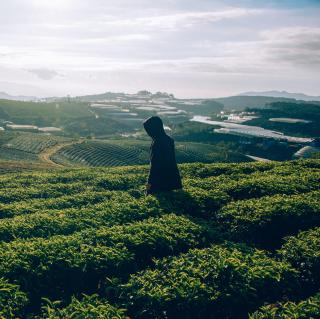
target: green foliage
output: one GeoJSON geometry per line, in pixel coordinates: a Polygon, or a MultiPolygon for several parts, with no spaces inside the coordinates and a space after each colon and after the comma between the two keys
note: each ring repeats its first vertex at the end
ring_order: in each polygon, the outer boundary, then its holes
{"type": "MultiPolygon", "coordinates": [[[[106,141],[89,140],[63,148],[52,157],[55,162],[67,165],[104,166],[142,165],[149,163],[149,149],[150,145],[149,141],[131,140],[110,140],[106,141]]],[[[180,142],[176,144],[176,158],[178,163],[183,163],[202,162],[206,163],[222,161],[248,161],[248,159],[235,153],[230,152],[228,148],[224,148],[202,143],[180,142]]]]}
{"type": "Polygon", "coordinates": [[[90,136],[100,136],[111,135],[116,133],[127,132],[131,130],[129,126],[124,123],[121,123],[109,117],[107,118],[101,118],[103,117],[97,118],[89,113],[90,116],[82,117],[77,118],[75,121],[70,121],[64,126],[64,130],[68,133],[83,137],[90,136]]]}
{"type": "Polygon", "coordinates": [[[311,102],[297,103],[289,103],[279,102],[270,104],[267,108],[263,109],[251,109],[250,111],[256,112],[259,117],[248,122],[245,124],[251,125],[260,126],[267,129],[276,130],[284,133],[290,135],[290,134],[303,137],[307,136],[314,137],[319,137],[320,113],[320,105],[311,102]],[[286,123],[269,121],[270,118],[290,118],[301,119],[306,120],[311,122],[308,123],[286,123]]]}
{"type": "MultiPolygon", "coordinates": [[[[114,193],[109,191],[96,191],[91,190],[74,194],[66,195],[55,198],[43,198],[27,199],[23,201],[14,202],[7,204],[0,204],[0,223],[1,219],[13,217],[21,215],[25,215],[38,212],[45,217],[46,213],[53,210],[64,210],[64,214],[67,209],[74,208],[79,209],[86,206],[96,205],[97,204],[110,199],[114,193]]],[[[10,222],[10,218],[3,221],[6,222],[10,222]]],[[[54,215],[57,212],[53,212],[54,215]]],[[[20,219],[15,219],[16,221],[20,219]]]]}
{"type": "Polygon", "coordinates": [[[43,307],[43,313],[40,318],[47,319],[111,319],[124,319],[128,318],[124,314],[125,310],[117,308],[111,305],[107,302],[99,299],[97,295],[93,295],[91,296],[85,296],[80,300],[73,297],[71,303],[67,307],[63,308],[58,307],[57,303],[53,303],[49,301],[47,305],[43,307]]]}
{"type": "Polygon", "coordinates": [[[262,251],[254,250],[244,246],[231,244],[220,246],[214,246],[204,249],[196,249],[178,257],[165,258],[156,262],[156,267],[131,276],[125,287],[132,312],[139,313],[143,319],[146,313],[148,318],[223,318],[237,315],[237,318],[244,318],[248,310],[252,309],[263,300],[275,300],[284,293],[288,293],[294,285],[296,274],[295,270],[287,263],[278,262],[270,258],[262,251]]]}
{"type": "Polygon", "coordinates": [[[218,98],[214,100],[224,105],[224,109],[231,110],[244,110],[248,108],[263,108],[267,106],[268,104],[278,102],[293,102],[293,103],[297,100],[285,98],[258,96],[230,96],[232,97],[218,98]]]}
{"type": "Polygon", "coordinates": [[[182,190],[155,195],[159,202],[159,206],[167,211],[171,211],[180,214],[188,214],[192,215],[196,217],[211,217],[213,213],[217,211],[218,209],[231,200],[231,199],[225,192],[218,190],[212,190],[204,192],[202,188],[194,187],[187,186],[182,190]]]}
{"type": "Polygon", "coordinates": [[[93,288],[97,283],[97,278],[115,275],[124,276],[133,271],[135,265],[147,263],[154,256],[158,257],[186,250],[202,243],[207,231],[205,227],[198,225],[186,218],[173,215],[168,215],[157,219],[151,218],[144,221],[121,226],[106,227],[90,230],[90,229],[67,236],[53,236],[48,239],[34,238],[30,240],[15,240],[8,243],[0,243],[0,275],[20,283],[24,290],[30,292],[33,296],[42,293],[54,295],[58,288],[66,294],[79,290],[93,288]]]}
{"type": "Polygon", "coordinates": [[[285,243],[282,247],[278,252],[282,259],[287,261],[291,263],[294,267],[300,270],[302,276],[301,278],[304,284],[314,289],[319,289],[320,283],[320,227],[316,227],[316,228],[301,232],[295,237],[287,237],[285,243]]]}
{"type": "Polygon", "coordinates": [[[26,134],[21,134],[17,137],[9,140],[4,146],[9,149],[27,152],[27,153],[38,154],[47,148],[51,147],[58,144],[58,143],[68,141],[68,139],[51,135],[47,135],[38,133],[39,134],[24,133],[26,134]]]}
{"type": "Polygon", "coordinates": [[[315,191],[306,194],[290,195],[278,195],[262,197],[258,199],[252,199],[232,202],[221,209],[217,215],[220,222],[224,223],[236,239],[247,241],[268,247],[280,244],[282,237],[293,234],[302,229],[306,229],[316,226],[320,226],[320,191],[315,191]]]}
{"type": "Polygon", "coordinates": [[[25,163],[34,163],[39,162],[39,159],[37,155],[32,153],[28,153],[23,151],[9,148],[5,147],[1,147],[0,150],[0,158],[1,160],[10,161],[17,161],[21,162],[22,161],[25,163]]]}
{"type": "Polygon", "coordinates": [[[25,189],[21,189],[11,188],[4,190],[0,190],[0,203],[10,203],[23,200],[39,198],[52,198],[57,197],[68,194],[75,194],[82,190],[86,187],[80,183],[76,184],[76,183],[70,185],[61,183],[62,184],[46,185],[42,186],[40,189],[36,187],[29,188],[25,189]]]}
{"type": "Polygon", "coordinates": [[[252,198],[257,198],[268,195],[283,194],[296,194],[318,189],[318,187],[320,180],[320,171],[309,172],[303,171],[296,172],[292,170],[289,174],[284,175],[278,174],[275,172],[270,172],[266,174],[252,174],[247,177],[243,176],[233,176],[226,178],[225,177],[219,178],[210,177],[205,179],[200,179],[188,180],[188,185],[194,187],[198,187],[208,191],[212,189],[223,192],[235,200],[242,200],[252,198]]]}
{"type": "Polygon", "coordinates": [[[28,301],[26,294],[20,291],[19,286],[12,284],[8,283],[7,280],[0,278],[0,319],[16,319],[22,315],[24,311],[24,307],[27,305],[28,301]]]}
{"type": "Polygon", "coordinates": [[[249,316],[249,319],[320,319],[320,294],[318,294],[306,300],[298,302],[285,302],[278,304],[269,305],[263,307],[256,312],[249,316]]]}
{"type": "Polygon", "coordinates": [[[88,109],[88,104],[80,102],[64,102],[60,101],[57,103],[46,103],[24,102],[4,100],[0,100],[0,108],[6,115],[5,119],[18,124],[24,124],[42,126],[60,126],[69,121],[85,116],[92,116],[88,109]]]}
{"type": "MultiPolygon", "coordinates": [[[[144,195],[148,166],[41,170],[0,174],[0,275],[5,285],[18,284],[30,300],[16,299],[16,307],[12,307],[13,319],[39,318],[42,298],[62,301],[59,305],[55,301],[49,302],[40,318],[81,318],[79,312],[86,318],[98,318],[108,314],[126,316],[119,308],[128,309],[128,315],[133,318],[203,318],[244,319],[263,304],[292,300],[305,299],[320,289],[319,268],[319,229],[308,230],[319,223],[319,184],[320,160],[303,160],[281,163],[204,164],[200,163],[180,165],[184,189],[150,196],[144,195]],[[307,229],[295,237],[289,237],[278,252],[264,252],[254,248],[260,246],[273,248],[283,241],[283,237],[307,229]],[[229,242],[224,244],[225,240],[249,242],[253,247],[229,242]],[[83,293],[91,295],[98,293],[100,297],[81,297],[83,293]]],[[[5,297],[6,304],[14,297],[5,297]]],[[[20,291],[16,285],[10,291],[20,291]]]]}
{"type": "MultiPolygon", "coordinates": [[[[75,232],[93,227],[110,226],[141,220],[153,216],[157,216],[162,215],[163,211],[156,201],[151,197],[147,198],[135,199],[126,193],[110,192],[103,192],[99,193],[86,193],[78,196],[79,201],[72,201],[72,196],[66,196],[63,201],[59,198],[48,203],[47,201],[35,202],[33,206],[15,205],[14,208],[18,210],[16,217],[9,219],[0,219],[0,240],[5,241],[10,241],[16,238],[47,237],[58,234],[68,235],[75,232]],[[55,207],[46,211],[41,207],[42,202],[46,204],[45,206],[55,207]],[[126,200],[126,206],[118,202],[126,200]],[[66,209],[75,204],[79,207],[66,209]],[[80,205],[83,200],[85,205],[81,208],[80,205]],[[28,214],[33,210],[35,213],[28,214]]],[[[13,205],[9,205],[6,209],[10,213],[13,205]]]]}

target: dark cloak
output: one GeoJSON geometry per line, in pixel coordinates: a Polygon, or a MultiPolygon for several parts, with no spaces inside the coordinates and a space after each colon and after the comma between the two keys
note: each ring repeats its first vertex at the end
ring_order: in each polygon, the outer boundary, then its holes
{"type": "Polygon", "coordinates": [[[148,135],[152,138],[152,142],[150,150],[150,171],[148,179],[148,182],[151,186],[148,193],[152,193],[177,189],[181,189],[182,187],[181,179],[177,165],[175,155],[174,140],[166,134],[164,130],[162,120],[158,117],[154,116],[147,119],[143,124],[148,135]]]}

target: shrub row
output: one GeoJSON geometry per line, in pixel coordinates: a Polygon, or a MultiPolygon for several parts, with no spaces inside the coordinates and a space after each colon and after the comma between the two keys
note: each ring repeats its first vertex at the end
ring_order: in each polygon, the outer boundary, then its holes
{"type": "Polygon", "coordinates": [[[65,184],[45,185],[40,187],[22,188],[24,187],[15,188],[11,188],[3,190],[0,190],[0,203],[10,203],[25,200],[37,198],[52,198],[61,196],[69,194],[75,194],[85,190],[87,187],[80,183],[75,183],[73,184],[65,184]]]}
{"type": "Polygon", "coordinates": [[[125,311],[126,310],[117,308],[111,305],[107,302],[99,299],[97,295],[85,296],[80,300],[73,297],[70,304],[66,307],[62,308],[55,302],[49,302],[43,309],[43,314],[37,319],[104,319],[127,319],[128,317],[124,315],[125,311]]]}
{"type": "Polygon", "coordinates": [[[320,226],[320,190],[308,193],[295,195],[278,195],[262,197],[263,198],[231,202],[222,208],[217,214],[218,221],[224,223],[233,236],[237,240],[242,240],[261,245],[268,248],[281,244],[281,240],[284,236],[294,234],[301,230],[316,226],[320,226]]]}
{"type": "Polygon", "coordinates": [[[153,216],[159,216],[165,213],[187,214],[197,217],[205,217],[210,216],[230,199],[225,193],[217,191],[204,192],[200,189],[194,188],[188,188],[181,190],[161,194],[154,196],[145,196],[138,198],[131,197],[128,192],[112,191],[105,191],[105,193],[84,193],[74,197],[65,197],[47,200],[43,208],[41,208],[42,201],[35,201],[32,208],[16,203],[7,205],[7,208],[2,207],[0,215],[16,214],[16,217],[0,219],[0,241],[10,241],[16,238],[47,237],[57,234],[70,234],[77,231],[92,227],[110,226],[118,224],[122,224],[144,219],[153,216]],[[88,205],[82,208],[77,208],[65,209],[66,207],[81,204],[85,204],[88,197],[88,205]],[[103,202],[92,205],[89,202],[94,202],[98,200],[103,202]],[[26,213],[36,209],[36,213],[26,214],[26,213]],[[47,206],[52,210],[44,210],[47,206]],[[58,208],[62,210],[51,209],[58,208]],[[11,208],[15,207],[15,211],[11,208]],[[18,215],[24,213],[24,215],[18,215]]]}
{"type": "Polygon", "coordinates": [[[34,173],[20,176],[16,175],[12,175],[8,177],[0,179],[0,189],[9,189],[13,191],[16,189],[27,188],[31,189],[36,188],[53,187],[60,184],[66,184],[71,185],[76,184],[86,186],[94,187],[97,189],[112,189],[116,190],[127,189],[134,187],[138,185],[145,184],[146,178],[146,174],[130,173],[132,174],[113,173],[105,172],[105,170],[99,168],[99,173],[97,172],[86,171],[75,169],[69,173],[69,171],[63,172],[56,171],[53,173],[34,173]]]}
{"type": "Polygon", "coordinates": [[[98,281],[105,276],[125,276],[134,271],[136,267],[144,265],[150,261],[153,256],[157,257],[180,252],[201,244],[206,236],[207,229],[203,226],[198,225],[184,217],[179,217],[171,214],[160,218],[153,218],[140,222],[121,226],[107,227],[91,230],[87,230],[67,236],[54,236],[48,239],[17,240],[7,243],[0,243],[0,275],[20,284],[23,290],[29,292],[33,301],[43,295],[55,297],[62,295],[69,295],[74,292],[80,292],[84,290],[96,289],[98,281]]]}
{"type": "Polygon", "coordinates": [[[315,295],[315,296],[303,301],[297,302],[284,302],[279,304],[275,304],[262,307],[256,312],[249,316],[249,319],[320,319],[320,294],[315,295]]]}
{"type": "Polygon", "coordinates": [[[300,232],[297,236],[292,236],[287,238],[285,243],[282,247],[278,252],[282,259],[289,262],[296,268],[300,270],[302,277],[302,282],[306,285],[311,289],[320,289],[320,227],[316,227],[307,231],[300,232]]]}
{"type": "Polygon", "coordinates": [[[118,192],[109,198],[105,196],[106,201],[91,206],[80,208],[75,208],[59,210],[39,211],[35,213],[18,216],[12,218],[0,219],[0,241],[4,241],[8,242],[17,238],[48,237],[59,234],[64,235],[70,234],[88,228],[98,228],[104,226],[110,226],[132,222],[144,219],[153,216],[158,216],[164,213],[156,199],[150,196],[139,199],[135,199],[128,194],[118,192]]]}
{"type": "Polygon", "coordinates": [[[91,182],[96,178],[100,176],[103,172],[99,170],[91,171],[89,169],[85,170],[76,168],[69,170],[65,169],[61,170],[43,171],[21,172],[18,174],[14,173],[2,175],[0,175],[0,189],[5,188],[25,187],[46,185],[50,184],[73,183],[79,183],[77,182],[87,183],[91,182]]]}
{"type": "MultiPolygon", "coordinates": [[[[110,190],[121,190],[138,189],[145,184],[146,177],[145,174],[113,174],[101,172],[99,176],[92,179],[88,179],[84,177],[85,173],[76,171],[73,173],[67,172],[65,177],[63,173],[45,174],[44,176],[49,179],[46,185],[44,177],[30,174],[25,176],[26,179],[16,181],[16,187],[6,187],[0,191],[0,203],[8,203],[16,201],[27,200],[35,198],[48,198],[61,196],[68,193],[73,194],[88,189],[94,189],[95,191],[110,190]],[[39,183],[38,177],[42,183],[39,183]]],[[[315,172],[293,171],[288,175],[282,176],[269,171],[265,173],[253,173],[248,177],[242,174],[226,175],[221,175],[217,177],[186,179],[185,185],[209,190],[214,189],[227,192],[233,199],[242,199],[274,194],[278,193],[291,194],[316,189],[320,180],[320,172],[315,172]]],[[[93,173],[88,172],[91,177],[93,173]]]]}
{"type": "Polygon", "coordinates": [[[247,163],[219,163],[205,164],[201,163],[189,164],[181,164],[180,167],[182,172],[185,176],[194,178],[195,177],[203,178],[224,175],[239,175],[243,174],[247,175],[256,173],[257,174],[276,174],[283,174],[283,172],[289,172],[294,173],[298,171],[309,171],[312,169],[319,170],[320,166],[319,161],[310,159],[312,160],[305,160],[291,161],[279,163],[275,162],[263,163],[259,162],[247,163]]]}
{"type": "MultiPolygon", "coordinates": [[[[124,180],[121,187],[127,187],[125,181],[132,178],[137,180],[133,181],[145,183],[145,177],[148,172],[148,166],[130,166],[132,167],[108,168],[99,168],[99,170],[87,168],[85,169],[66,169],[62,171],[54,171],[53,173],[43,172],[12,174],[0,176],[0,187],[5,189],[17,187],[44,186],[44,184],[71,183],[81,183],[89,185],[98,178],[101,182],[110,178],[116,175],[116,179],[124,180]]],[[[318,173],[320,166],[316,160],[305,160],[303,161],[294,161],[282,163],[250,163],[228,164],[203,164],[199,163],[191,164],[184,164],[180,165],[182,176],[193,179],[197,178],[216,177],[232,177],[233,179],[237,176],[244,176],[252,175],[256,177],[270,175],[284,175],[300,173],[313,171],[318,173]]]]}
{"type": "Polygon", "coordinates": [[[284,294],[291,294],[291,289],[296,287],[296,272],[288,263],[276,261],[270,258],[262,251],[249,248],[242,245],[227,244],[223,245],[215,245],[209,248],[191,250],[187,253],[177,257],[165,258],[156,262],[155,268],[143,271],[131,276],[128,283],[124,285],[125,294],[129,312],[135,318],[246,318],[248,311],[252,311],[264,301],[274,301],[284,294]]]}
{"type": "Polygon", "coordinates": [[[197,180],[194,184],[194,186],[199,187],[205,190],[218,189],[225,192],[235,200],[239,200],[252,198],[256,198],[268,195],[281,194],[295,194],[319,189],[320,177],[320,173],[307,173],[301,174],[297,173],[292,175],[284,176],[276,175],[250,176],[249,177],[222,183],[217,185],[215,179],[208,178],[201,180],[197,180]]]}
{"type": "Polygon", "coordinates": [[[204,191],[200,188],[187,186],[182,190],[177,191],[160,193],[153,196],[157,199],[160,208],[169,212],[174,212],[178,214],[189,214],[195,217],[209,217],[220,208],[232,199],[224,192],[219,190],[214,190],[204,191]]]}
{"type": "Polygon", "coordinates": [[[55,198],[39,198],[11,203],[7,204],[0,204],[0,218],[11,218],[11,217],[29,214],[41,211],[45,212],[49,210],[65,209],[72,208],[80,208],[86,206],[92,205],[108,200],[114,196],[116,196],[117,192],[107,191],[102,191],[98,192],[90,190],[92,191],[85,191],[78,194],[73,194],[62,196],[55,198]]]}
{"type": "Polygon", "coordinates": [[[272,170],[276,163],[260,163],[254,162],[256,163],[239,163],[235,164],[229,163],[221,163],[205,164],[201,163],[191,164],[181,164],[181,170],[183,174],[189,177],[205,178],[210,177],[224,175],[246,174],[250,174],[256,172],[262,172],[272,170]]]}
{"type": "Polygon", "coordinates": [[[25,293],[21,292],[18,285],[11,284],[2,278],[0,278],[0,319],[16,319],[22,314],[25,307],[28,301],[28,299],[25,293]]]}

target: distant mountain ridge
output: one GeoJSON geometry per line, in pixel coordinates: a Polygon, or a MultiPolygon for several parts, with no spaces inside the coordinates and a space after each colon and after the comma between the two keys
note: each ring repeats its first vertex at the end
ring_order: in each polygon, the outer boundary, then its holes
{"type": "Polygon", "coordinates": [[[30,101],[37,100],[38,98],[34,96],[21,96],[23,95],[15,96],[11,95],[4,92],[0,92],[0,99],[12,100],[21,101],[30,101]]]}
{"type": "Polygon", "coordinates": [[[272,91],[268,91],[254,92],[256,91],[245,92],[238,95],[239,96],[263,96],[267,97],[286,98],[299,100],[310,101],[320,101],[320,96],[313,96],[307,95],[303,93],[293,93],[285,91],[281,91],[273,90],[272,91]]]}
{"type": "Polygon", "coordinates": [[[217,98],[213,100],[224,105],[224,109],[226,110],[230,110],[239,111],[244,110],[248,108],[264,108],[268,105],[272,103],[279,102],[288,102],[295,103],[298,101],[292,98],[275,97],[267,96],[251,96],[239,95],[237,96],[233,96],[221,98],[217,98]]]}

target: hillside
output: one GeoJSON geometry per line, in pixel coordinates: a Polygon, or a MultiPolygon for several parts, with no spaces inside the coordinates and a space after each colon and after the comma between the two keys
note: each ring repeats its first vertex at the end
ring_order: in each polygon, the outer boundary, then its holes
{"type": "MultiPolygon", "coordinates": [[[[81,143],[76,143],[62,148],[50,157],[54,162],[66,166],[113,166],[136,165],[148,164],[150,160],[150,140],[124,139],[115,140],[86,140],[81,143]]],[[[178,163],[185,163],[200,162],[204,163],[221,162],[244,162],[249,160],[246,156],[231,148],[231,146],[217,145],[212,145],[203,143],[183,142],[176,142],[175,149],[176,159],[178,163]]]]}
{"type": "Polygon", "coordinates": [[[247,108],[263,108],[268,104],[278,102],[289,102],[294,103],[297,101],[294,99],[285,98],[279,97],[257,96],[230,96],[232,97],[216,98],[215,101],[224,105],[224,109],[227,110],[243,110],[247,108]]]}
{"type": "Polygon", "coordinates": [[[5,92],[0,92],[0,99],[12,100],[21,101],[30,101],[38,99],[36,98],[38,97],[32,96],[15,95],[6,94],[8,93],[5,92]]]}
{"type": "Polygon", "coordinates": [[[257,118],[246,122],[247,125],[259,126],[264,128],[278,131],[288,135],[308,137],[320,137],[320,102],[288,103],[278,102],[269,104],[266,108],[262,109],[253,108],[247,110],[256,114],[257,118]],[[293,119],[293,123],[289,121],[293,119]]]}
{"type": "Polygon", "coordinates": [[[293,93],[285,91],[280,91],[272,90],[274,91],[270,91],[254,92],[256,91],[250,92],[246,92],[239,95],[244,96],[256,96],[275,97],[280,97],[285,98],[294,99],[302,101],[320,101],[320,96],[313,96],[307,95],[303,93],[293,93]]]}
{"type": "MultiPolygon", "coordinates": [[[[42,133],[35,133],[6,131],[0,133],[0,160],[7,161],[19,161],[24,164],[29,163],[33,163],[48,162],[54,165],[65,166],[117,166],[149,164],[150,140],[143,136],[139,139],[135,138],[116,136],[109,139],[86,139],[70,138],[42,133]]],[[[227,144],[223,143],[219,140],[214,144],[202,143],[198,142],[186,141],[180,141],[176,143],[176,155],[178,163],[182,163],[201,162],[205,163],[220,162],[246,162],[251,161],[232,144],[227,144]]]]}
{"type": "Polygon", "coordinates": [[[320,296],[316,294],[320,287],[320,188],[320,159],[277,163],[207,164],[184,164],[180,166],[183,178],[184,190],[153,196],[144,196],[144,186],[148,170],[148,166],[131,166],[115,168],[92,168],[37,170],[15,173],[0,173],[0,318],[11,319],[96,319],[131,318],[135,319],[217,318],[221,319],[316,318],[319,314],[320,296]]]}

